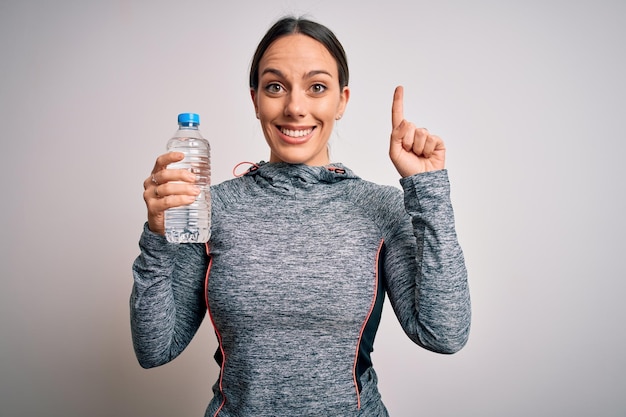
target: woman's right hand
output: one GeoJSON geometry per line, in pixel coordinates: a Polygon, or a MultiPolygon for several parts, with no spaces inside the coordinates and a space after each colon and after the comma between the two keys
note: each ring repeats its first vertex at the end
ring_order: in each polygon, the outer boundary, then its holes
{"type": "Polygon", "coordinates": [[[148,215],[148,224],[151,231],[161,235],[165,235],[164,214],[165,210],[174,207],[191,204],[200,192],[199,187],[195,185],[196,179],[196,175],[185,169],[167,169],[168,165],[184,159],[184,154],[180,152],[168,152],[158,157],[151,174],[144,182],[144,191],[143,196],[147,207],[148,215]]]}

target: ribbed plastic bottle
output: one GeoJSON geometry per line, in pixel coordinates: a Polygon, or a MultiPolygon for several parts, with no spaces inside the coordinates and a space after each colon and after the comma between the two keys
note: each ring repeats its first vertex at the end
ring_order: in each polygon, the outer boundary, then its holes
{"type": "Polygon", "coordinates": [[[170,164],[167,169],[186,169],[195,174],[197,178],[196,184],[200,187],[201,191],[194,202],[188,205],[167,209],[165,213],[165,234],[168,241],[175,243],[203,243],[208,241],[210,237],[211,225],[210,172],[210,144],[202,135],[199,129],[200,120],[198,114],[192,113],[182,113],[178,115],[179,128],[167,144],[167,151],[184,153],[185,157],[182,161],[170,164]]]}

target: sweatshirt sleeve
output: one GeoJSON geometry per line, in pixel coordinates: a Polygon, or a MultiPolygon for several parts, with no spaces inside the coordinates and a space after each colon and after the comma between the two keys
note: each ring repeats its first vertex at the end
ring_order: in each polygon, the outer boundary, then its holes
{"type": "Polygon", "coordinates": [[[150,231],[146,223],[139,242],[140,252],[132,267],[134,281],[130,298],[130,320],[133,344],[137,358],[141,366],[145,368],[160,366],[174,359],[185,349],[197,331],[206,313],[206,306],[204,302],[204,281],[208,265],[208,258],[203,244],[175,244],[167,242],[164,236],[158,235],[150,231]]]}
{"type": "Polygon", "coordinates": [[[450,187],[446,169],[403,178],[400,183],[404,191],[404,213],[400,214],[406,221],[398,222],[392,234],[386,238],[384,269],[387,292],[394,310],[406,334],[417,344],[429,350],[440,353],[455,353],[465,345],[469,336],[471,316],[470,296],[463,253],[456,236],[453,211],[450,198],[450,187]]]}

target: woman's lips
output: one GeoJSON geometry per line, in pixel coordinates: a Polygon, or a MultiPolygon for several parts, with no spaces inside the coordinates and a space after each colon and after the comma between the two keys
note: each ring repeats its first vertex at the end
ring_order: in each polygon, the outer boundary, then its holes
{"type": "Polygon", "coordinates": [[[309,140],[312,136],[315,127],[301,128],[288,128],[279,126],[278,129],[281,137],[284,142],[291,144],[301,144],[309,140]]]}

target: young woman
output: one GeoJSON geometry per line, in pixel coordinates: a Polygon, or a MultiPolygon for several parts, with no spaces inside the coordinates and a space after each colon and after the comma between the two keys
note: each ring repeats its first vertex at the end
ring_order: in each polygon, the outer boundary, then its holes
{"type": "Polygon", "coordinates": [[[208,310],[220,346],[214,357],[221,369],[205,416],[298,416],[386,416],[370,356],[386,293],[406,334],[418,345],[435,352],[455,353],[467,342],[470,324],[470,301],[463,255],[455,234],[443,140],[403,119],[403,88],[396,88],[392,106],[392,126],[389,156],[400,174],[402,190],[363,181],[344,165],[329,161],[328,143],[335,121],[342,117],[350,97],[348,64],[342,46],[329,29],[315,22],[287,17],[277,22],[262,39],[254,56],[250,73],[250,91],[254,108],[270,150],[269,162],[259,162],[241,177],[212,186],[212,234],[208,244],[168,244],[164,236],[164,210],[191,202],[197,193],[190,172],[166,169],[167,165],[183,158],[178,153],[160,155],[150,176],[144,183],[148,220],[140,240],[141,252],[133,266],[134,284],[131,296],[131,319],[134,346],[141,366],[155,367],[173,360],[190,342],[208,310]]]}

